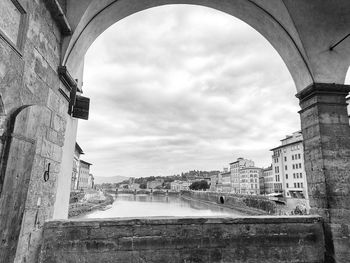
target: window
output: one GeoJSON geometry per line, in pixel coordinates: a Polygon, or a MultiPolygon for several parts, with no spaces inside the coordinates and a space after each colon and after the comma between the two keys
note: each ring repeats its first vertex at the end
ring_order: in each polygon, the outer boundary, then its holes
{"type": "Polygon", "coordinates": [[[294,183],[294,188],[296,188],[296,183],[294,183]]]}
{"type": "Polygon", "coordinates": [[[300,173],[300,178],[302,178],[302,173],[300,173]]]}
{"type": "Polygon", "coordinates": [[[284,161],[287,161],[287,157],[284,157],[284,161]]]}
{"type": "Polygon", "coordinates": [[[17,0],[0,0],[0,36],[7,42],[12,46],[22,50],[22,37],[23,33],[22,33],[24,26],[24,18],[25,12],[17,0]]]}
{"type": "Polygon", "coordinates": [[[301,188],[303,188],[303,183],[299,183],[301,184],[301,188]]]}
{"type": "Polygon", "coordinates": [[[295,169],[295,165],[293,163],[292,168],[293,169],[295,169]]]}
{"type": "Polygon", "coordinates": [[[301,159],[301,154],[298,154],[298,158],[301,159]]]}
{"type": "Polygon", "coordinates": [[[294,160],[294,155],[292,155],[292,160],[294,160]]]}
{"type": "Polygon", "coordinates": [[[301,168],[301,163],[299,163],[299,168],[301,168]]]}
{"type": "Polygon", "coordinates": [[[287,170],[287,165],[285,165],[285,170],[287,170]]]}
{"type": "Polygon", "coordinates": [[[288,174],[286,174],[286,179],[288,179],[288,174]]]}
{"type": "Polygon", "coordinates": [[[286,188],[289,188],[289,186],[287,182],[286,184],[286,188]]]}

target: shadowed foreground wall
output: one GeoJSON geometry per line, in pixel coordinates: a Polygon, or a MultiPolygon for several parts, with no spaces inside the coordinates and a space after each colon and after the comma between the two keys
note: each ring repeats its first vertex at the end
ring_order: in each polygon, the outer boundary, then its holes
{"type": "Polygon", "coordinates": [[[216,262],[324,262],[324,249],[323,226],[321,218],[308,216],[307,217],[260,217],[238,218],[164,218],[136,219],[117,219],[78,221],[53,221],[45,223],[41,259],[40,263],[69,262],[100,263],[119,262],[127,263],[136,262],[174,263],[181,262],[211,263],[216,262]]]}

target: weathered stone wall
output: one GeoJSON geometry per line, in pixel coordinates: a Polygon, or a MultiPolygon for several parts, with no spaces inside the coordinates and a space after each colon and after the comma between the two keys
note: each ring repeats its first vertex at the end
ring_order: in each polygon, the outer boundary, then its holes
{"type": "Polygon", "coordinates": [[[64,143],[68,113],[68,102],[59,90],[68,92],[59,79],[57,71],[61,58],[61,49],[62,35],[45,4],[45,0],[18,0],[24,11],[17,42],[13,43],[1,34],[0,41],[0,94],[3,101],[3,120],[0,124],[2,149],[0,183],[0,262],[36,262],[36,258],[40,244],[44,220],[52,218],[54,204],[56,200],[57,179],[61,168],[62,148],[64,143]],[[43,175],[50,164],[50,177],[46,183],[43,179],[43,175]]]}
{"type": "Polygon", "coordinates": [[[237,194],[222,193],[203,191],[205,192],[197,191],[182,191],[182,195],[190,198],[219,204],[223,206],[231,208],[251,215],[268,214],[276,214],[277,210],[277,207],[275,203],[262,196],[239,195],[237,194]]]}
{"type": "Polygon", "coordinates": [[[213,218],[129,219],[122,220],[118,219],[79,221],[52,221],[45,224],[41,263],[55,263],[78,262],[93,263],[100,262],[107,263],[118,262],[129,263],[133,262],[172,263],[193,262],[200,263],[229,262],[323,262],[324,252],[324,244],[322,223],[320,217],[295,217],[291,218],[273,217],[252,217],[250,218],[213,218]]]}
{"type": "Polygon", "coordinates": [[[326,243],[327,251],[327,262],[349,262],[350,258],[350,132],[349,119],[347,110],[346,97],[350,90],[350,86],[333,84],[315,83],[304,90],[297,95],[300,100],[301,112],[301,126],[304,139],[303,143],[305,152],[304,157],[311,211],[311,213],[317,214],[323,216],[327,235],[326,243]]]}

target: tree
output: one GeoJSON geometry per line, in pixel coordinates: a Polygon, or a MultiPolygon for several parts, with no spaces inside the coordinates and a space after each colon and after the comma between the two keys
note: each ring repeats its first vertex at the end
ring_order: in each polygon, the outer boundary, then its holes
{"type": "Polygon", "coordinates": [[[146,189],[147,187],[147,183],[141,183],[139,187],[141,188],[139,189],[146,189]]]}
{"type": "Polygon", "coordinates": [[[196,181],[192,183],[189,187],[191,190],[204,190],[209,189],[210,186],[209,185],[206,180],[202,180],[200,181],[196,181]]]}

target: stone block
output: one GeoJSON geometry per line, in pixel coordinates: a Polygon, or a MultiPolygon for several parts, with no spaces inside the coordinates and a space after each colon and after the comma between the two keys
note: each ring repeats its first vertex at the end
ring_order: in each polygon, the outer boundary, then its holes
{"type": "Polygon", "coordinates": [[[179,243],[176,238],[170,238],[159,236],[144,236],[142,237],[133,237],[132,240],[133,246],[133,250],[139,251],[142,250],[149,250],[168,249],[175,249],[177,244],[179,243]]]}
{"type": "Polygon", "coordinates": [[[133,238],[131,237],[123,237],[118,239],[118,249],[121,250],[126,251],[130,251],[134,250],[133,245],[133,238]]]}
{"type": "Polygon", "coordinates": [[[88,236],[88,238],[100,239],[104,239],[108,238],[113,239],[117,239],[121,237],[133,237],[133,228],[130,226],[125,226],[116,228],[112,228],[103,226],[101,227],[93,228],[89,229],[88,236]]]}
{"type": "Polygon", "coordinates": [[[58,146],[63,147],[64,141],[64,134],[62,132],[58,132],[52,129],[53,128],[48,128],[47,130],[46,139],[51,142],[58,145],[58,146]]]}
{"type": "Polygon", "coordinates": [[[65,131],[67,122],[66,123],[66,118],[62,117],[55,113],[54,112],[51,121],[51,128],[59,133],[61,133],[61,135],[63,135],[65,131]]]}
{"type": "Polygon", "coordinates": [[[57,162],[59,162],[61,161],[62,153],[62,148],[56,144],[52,143],[45,139],[43,139],[41,150],[41,156],[42,156],[46,158],[51,159],[57,162]]]}

